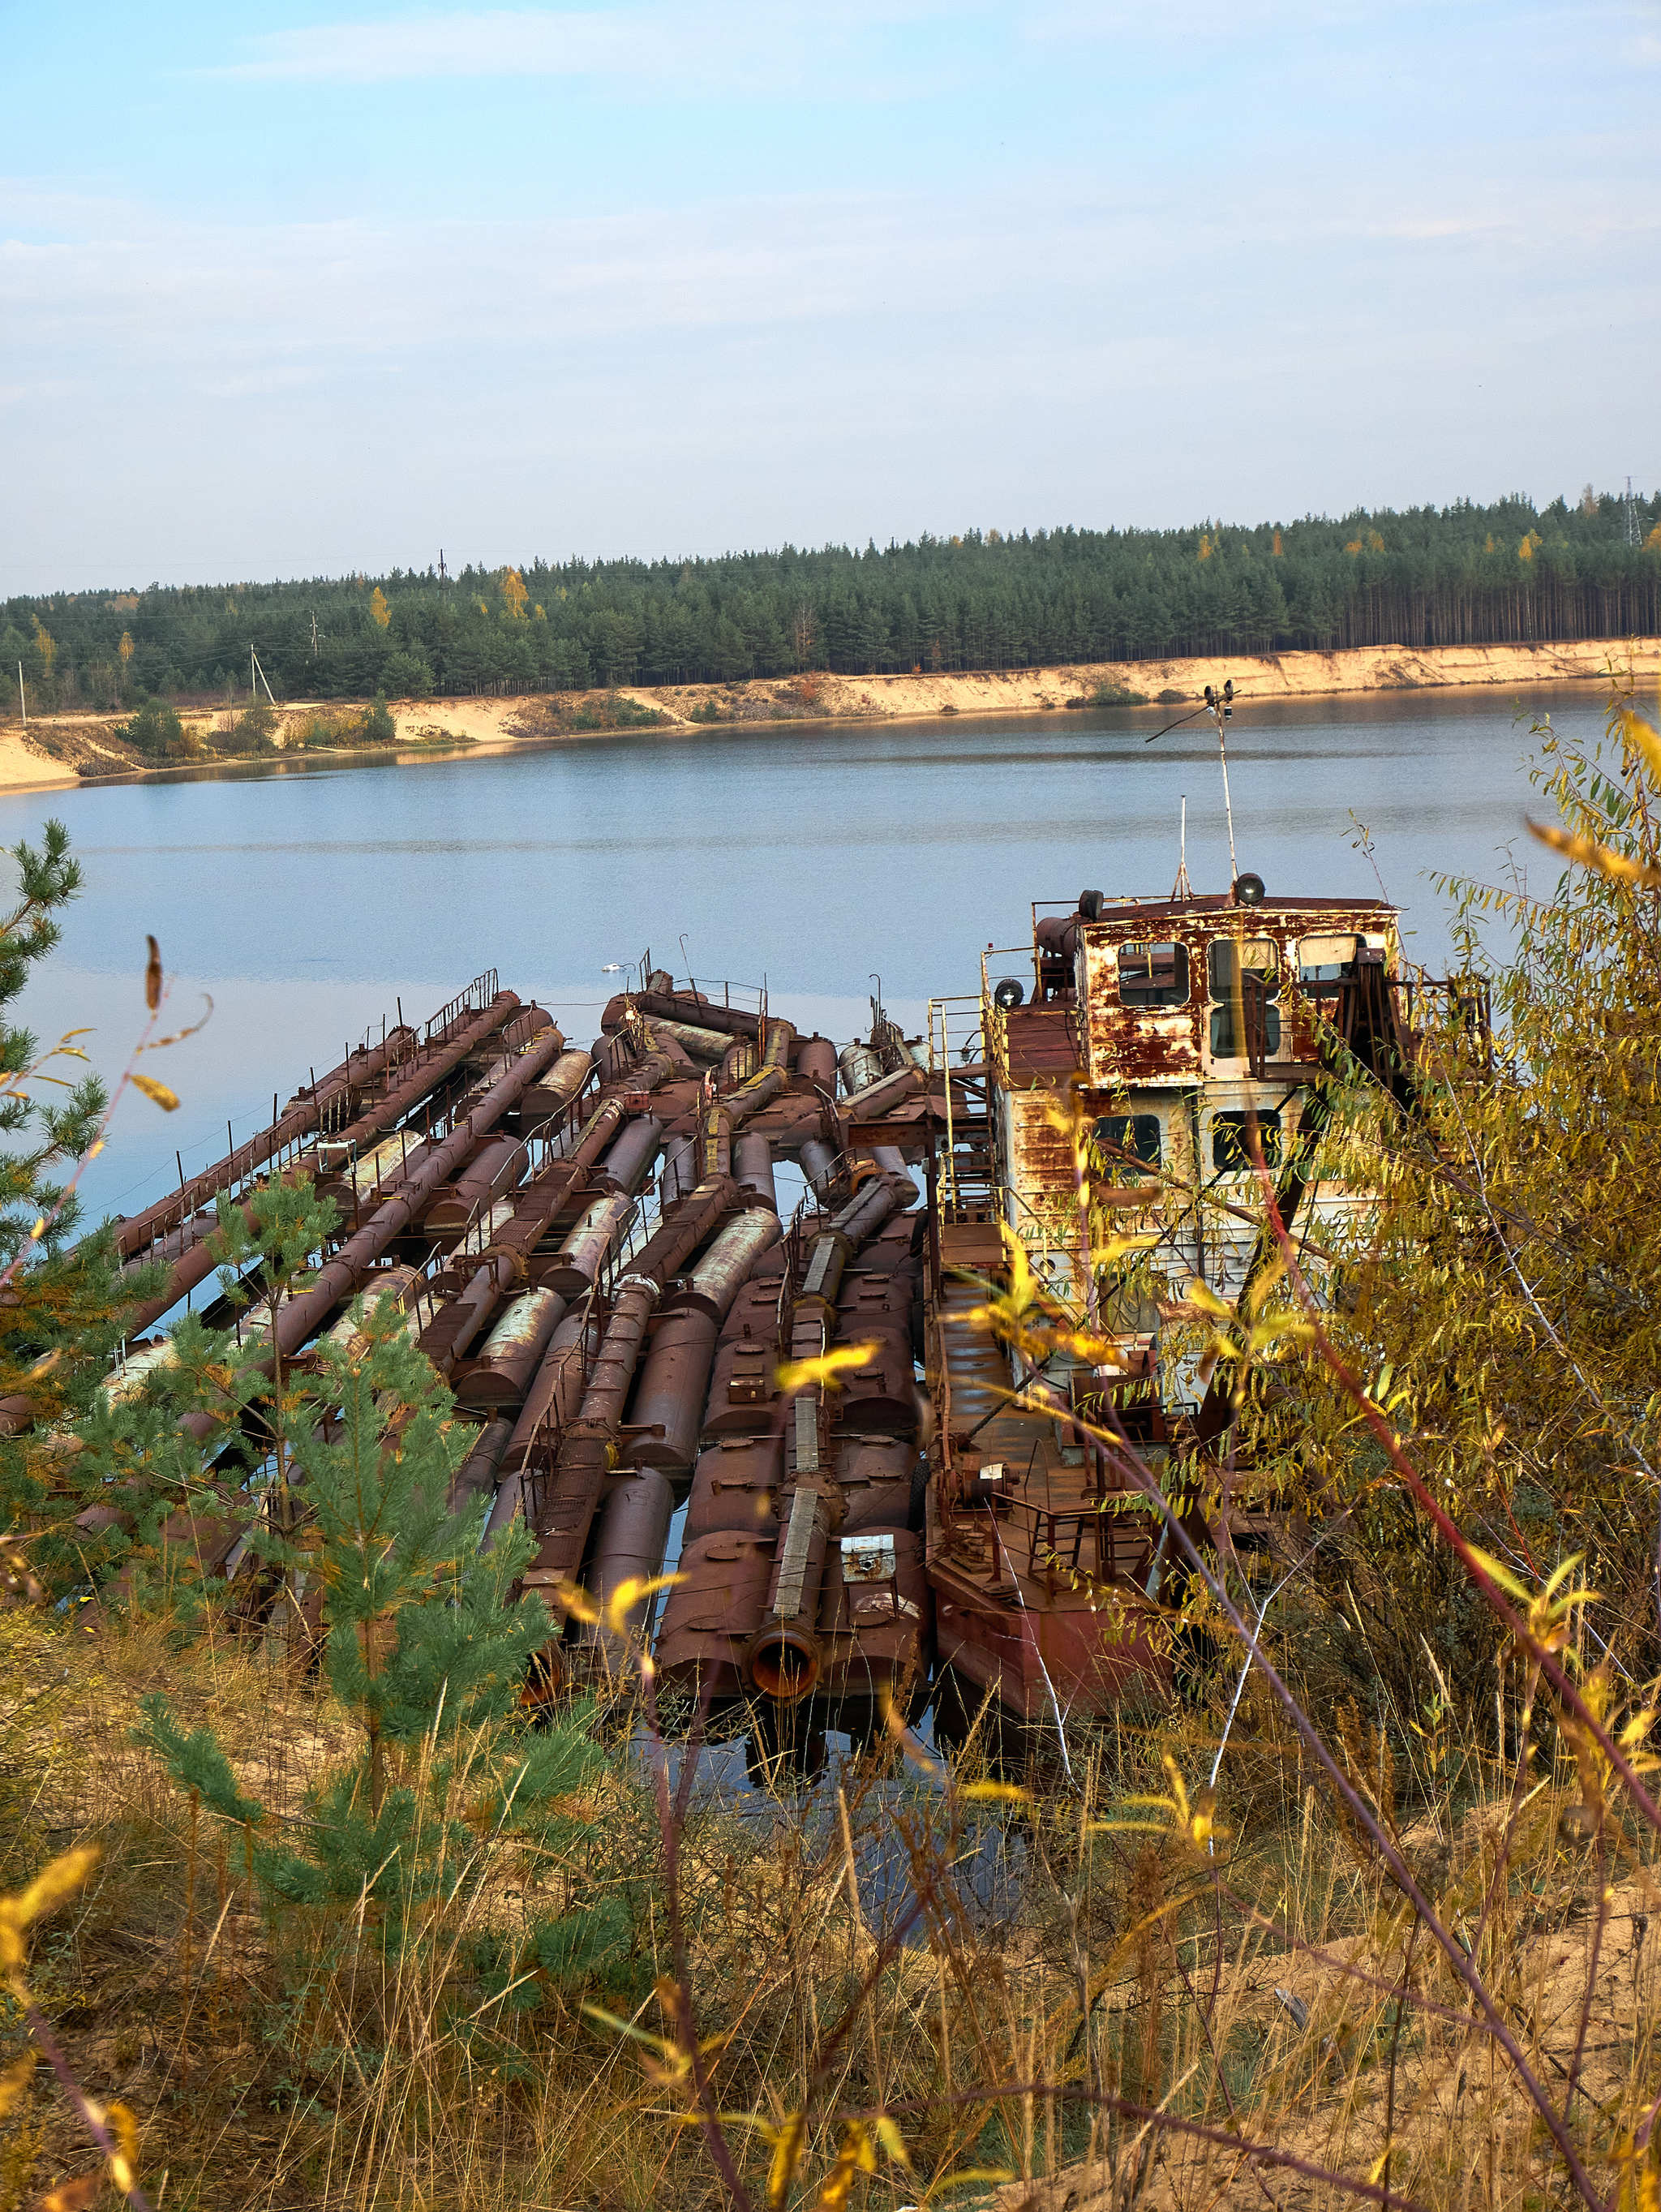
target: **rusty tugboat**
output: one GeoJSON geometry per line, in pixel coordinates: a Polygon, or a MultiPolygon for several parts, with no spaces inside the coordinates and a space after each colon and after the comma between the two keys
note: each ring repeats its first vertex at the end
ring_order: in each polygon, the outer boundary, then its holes
{"type": "MultiPolygon", "coordinates": [[[[931,1001],[927,1036],[907,1038],[874,999],[870,1036],[849,1045],[801,1032],[757,990],[676,981],[646,956],[589,1049],[572,1048],[549,1013],[483,975],[425,1024],[386,1027],[297,1092],[267,1129],[117,1230],[128,1263],[166,1262],[169,1279],[136,1319],[149,1328],[213,1273],[214,1202],[273,1176],[306,1175],[336,1200],[342,1223],[312,1285],[277,1310],[272,1357],[294,1361],[361,1296],[394,1299],[475,1431],[451,1504],[476,1505],[483,1543],[520,1520],[538,1544],[524,1589],[604,1598],[660,1571],[681,1513],[674,1587],[636,1603],[628,1626],[652,1641],[659,1680],[713,1704],[813,1711],[853,1726],[939,1680],[1022,1722],[1102,1715],[1125,1697],[1169,1692],[1161,1522],[1083,1419],[1101,1407],[1169,1493],[1232,1418],[1167,1328],[1190,1285],[1233,1299],[1268,1256],[1247,1128],[1275,1177],[1281,1218],[1306,1236],[1367,1200],[1320,1172],[1317,1147],[1336,1084],[1360,1066],[1409,1103],[1416,1026],[1428,1012],[1486,1023],[1470,993],[1403,973],[1396,909],[1379,902],[1272,896],[1248,872],[1222,894],[1193,894],[1183,867],[1168,897],[1100,892],[1034,905],[1029,943],[981,954],[979,990],[931,1001]],[[1055,1311],[1088,1317],[1098,1357],[1024,1366],[985,1325],[985,1300],[1023,1262],[1055,1311]],[[1106,1164],[1080,1203],[1079,1130],[1106,1164]],[[795,1166],[806,1195],[784,1217],[774,1170],[795,1166]],[[1133,1243],[1131,1271],[1103,1259],[1133,1243]]],[[[276,1604],[246,1543],[254,1503],[223,1490],[223,1513],[181,1516],[169,1532],[250,1615],[276,1604]]],[[[602,1663],[594,1631],[572,1615],[538,1688],[602,1663]]],[[[168,1349],[166,1337],[133,1343],[109,1389],[132,1389],[168,1349]]]]}

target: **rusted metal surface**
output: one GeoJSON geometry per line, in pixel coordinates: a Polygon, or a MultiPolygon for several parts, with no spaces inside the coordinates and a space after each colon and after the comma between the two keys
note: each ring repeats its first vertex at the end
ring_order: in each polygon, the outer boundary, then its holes
{"type": "Polygon", "coordinates": [[[485,1339],[476,1357],[456,1372],[452,1383],[458,1405],[474,1409],[521,1405],[553,1334],[568,1310],[568,1299],[553,1288],[530,1289],[510,1302],[485,1339]]]}
{"type": "Polygon", "coordinates": [[[754,1130],[745,1130],[737,1139],[732,1151],[732,1171],[738,1181],[755,1192],[776,1215],[778,1206],[772,1141],[767,1135],[754,1130]]]}
{"type": "Polygon", "coordinates": [[[833,1094],[837,1085],[838,1058],[834,1041],[816,1035],[798,1041],[795,1058],[796,1071],[799,1079],[827,1096],[833,1094]]]}
{"type": "Polygon", "coordinates": [[[689,1471],[696,1456],[706,1385],[716,1348],[718,1322],[715,1315],[692,1306],[661,1317],[641,1367],[630,1412],[629,1455],[636,1465],[657,1467],[679,1475],[689,1471]]]}
{"type": "Polygon", "coordinates": [[[542,1286],[573,1301],[595,1284],[606,1261],[635,1216],[637,1202],[626,1193],[594,1199],[566,1237],[555,1258],[540,1269],[542,1286]]]}
{"type": "MultiPolygon", "coordinates": [[[[674,1492],[669,1479],[655,1467],[640,1467],[621,1480],[607,1498],[600,1514],[589,1579],[589,1596],[603,1611],[626,1581],[647,1582],[661,1569],[674,1507],[674,1492]]],[[[626,1638],[635,1638],[644,1628],[653,1601],[640,1596],[610,1626],[626,1638]]],[[[598,1641],[598,1627],[585,1626],[580,1640],[598,1641]]]]}

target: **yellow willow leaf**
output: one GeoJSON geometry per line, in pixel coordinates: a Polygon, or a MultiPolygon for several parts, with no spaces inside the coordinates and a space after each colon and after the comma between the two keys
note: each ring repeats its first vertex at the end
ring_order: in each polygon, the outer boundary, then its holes
{"type": "Polygon", "coordinates": [[[1229,1322],[1234,1318],[1233,1310],[1197,1278],[1192,1278],[1185,1285],[1184,1302],[1196,1307],[1212,1318],[1229,1322]]]}
{"type": "Polygon", "coordinates": [[[1658,782],[1661,782],[1661,736],[1645,717],[1630,708],[1622,708],[1619,718],[1622,738],[1628,749],[1643,758],[1658,782]]]}
{"type": "Polygon", "coordinates": [[[580,2008],[591,2018],[621,2035],[648,2047],[669,2061],[676,2061],[682,2056],[673,2044],[621,2019],[595,2003],[585,2002],[580,2008]]]}
{"type": "Polygon", "coordinates": [[[586,1626],[597,1626],[601,1619],[600,1610],[580,1587],[573,1583],[561,1582],[544,1593],[572,1618],[586,1626]]]}
{"type": "Polygon", "coordinates": [[[802,2111],[789,2113],[779,2130],[768,2176],[767,2201],[770,2209],[785,2205],[799,2161],[805,2139],[806,2115],[802,2111]]]}
{"type": "Polygon", "coordinates": [[[879,2142],[889,2158],[907,2172],[911,2170],[909,2153],[902,2135],[896,2123],[887,2115],[881,2115],[874,2124],[879,2142]]]}
{"type": "Polygon", "coordinates": [[[1033,1802],[1031,1792],[1017,1785],[990,1780],[966,1784],[957,1793],[961,1799],[967,1801],[1026,1803],[1033,1802]]]}
{"type": "Polygon", "coordinates": [[[781,1363],[775,1370],[775,1382],[779,1391],[789,1395],[821,1385],[836,1389],[835,1377],[841,1372],[866,1367],[880,1349],[874,1341],[858,1345],[834,1346],[825,1353],[799,1361],[781,1363]]]}
{"type": "Polygon", "coordinates": [[[152,1013],[158,1009],[161,1000],[163,983],[163,968],[157,939],[153,934],[147,937],[148,957],[144,981],[146,1006],[152,1013]]]}
{"type": "Polygon", "coordinates": [[[1597,842],[1553,825],[1540,824],[1529,818],[1526,823],[1532,836],[1578,865],[1588,866],[1611,880],[1630,882],[1643,889],[1661,889],[1661,869],[1618,853],[1597,842]]]}
{"type": "Polygon", "coordinates": [[[978,2185],[1003,2185],[1011,2181],[1015,2178],[1011,2169],[988,2167],[955,2169],[935,2182],[929,2191],[925,2202],[931,2202],[944,2190],[978,2185]]]}
{"type": "Polygon", "coordinates": [[[1099,1267],[1111,1265],[1128,1254],[1155,1249],[1162,1240],[1158,1233],[1117,1236],[1110,1238],[1102,1245],[1094,1249],[1092,1255],[1093,1264],[1099,1267]]]}
{"type": "Polygon", "coordinates": [[[685,1578],[678,1573],[652,1577],[628,1577],[621,1583],[607,1601],[604,1611],[604,1625],[612,1633],[623,1633],[628,1614],[637,1602],[658,1592],[678,1585],[685,1578]]]}
{"type": "Polygon", "coordinates": [[[30,2086],[38,2062],[38,2054],[32,2049],[24,2052],[0,2077],[0,2118],[4,2118],[14,2108],[30,2086]]]}
{"type": "Polygon", "coordinates": [[[1529,1603],[1531,1595],[1525,1586],[1494,1556],[1473,1544],[1470,1548],[1473,1557],[1493,1581],[1508,1595],[1525,1604],[1529,1603]]]}
{"type": "Polygon", "coordinates": [[[180,1102],[177,1094],[169,1087],[141,1073],[134,1073],[130,1079],[132,1084],[162,1110],[171,1112],[178,1109],[180,1102]]]}

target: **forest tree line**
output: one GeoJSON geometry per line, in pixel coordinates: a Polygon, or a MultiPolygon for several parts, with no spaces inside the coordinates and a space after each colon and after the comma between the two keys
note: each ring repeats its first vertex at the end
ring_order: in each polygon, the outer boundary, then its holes
{"type": "Polygon", "coordinates": [[[1661,634],[1661,494],[1632,500],[1587,489],[1539,510],[1525,497],[1238,527],[1211,523],[1184,530],[971,532],[884,547],[794,549],[685,560],[584,560],[306,580],[21,595],[0,603],[0,709],[17,713],[20,678],[31,707],[112,708],[145,696],[231,702],[253,682],[252,653],[277,700],[528,692],[782,677],[817,669],[844,674],[939,672],[1304,649],[1509,643],[1661,634]]]}

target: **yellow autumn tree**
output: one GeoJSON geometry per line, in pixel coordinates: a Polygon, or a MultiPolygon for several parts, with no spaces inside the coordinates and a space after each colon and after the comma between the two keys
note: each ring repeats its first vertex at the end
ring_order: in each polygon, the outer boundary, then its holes
{"type": "Polygon", "coordinates": [[[1203,562],[1211,557],[1214,550],[1209,533],[1202,533],[1197,555],[1198,561],[1203,562]]]}
{"type": "Polygon", "coordinates": [[[529,597],[528,590],[517,569],[510,567],[504,574],[501,588],[508,615],[515,619],[523,618],[529,597]]]}
{"type": "Polygon", "coordinates": [[[35,643],[41,658],[45,675],[49,679],[52,673],[58,646],[56,642],[44,627],[37,614],[33,621],[35,643]]]}
{"type": "Polygon", "coordinates": [[[373,592],[370,602],[370,612],[376,625],[384,629],[390,625],[390,607],[383,592],[377,584],[373,592]]]}
{"type": "Polygon", "coordinates": [[[1535,550],[1543,542],[1537,532],[1531,531],[1520,540],[1518,550],[1519,559],[1526,562],[1531,562],[1535,550]]]}
{"type": "Polygon", "coordinates": [[[124,672],[132,659],[135,648],[130,632],[124,629],[118,647],[118,653],[124,672]]]}
{"type": "Polygon", "coordinates": [[[1272,547],[1272,555],[1276,557],[1283,557],[1283,551],[1282,532],[1277,527],[1273,532],[1272,547]]]}

